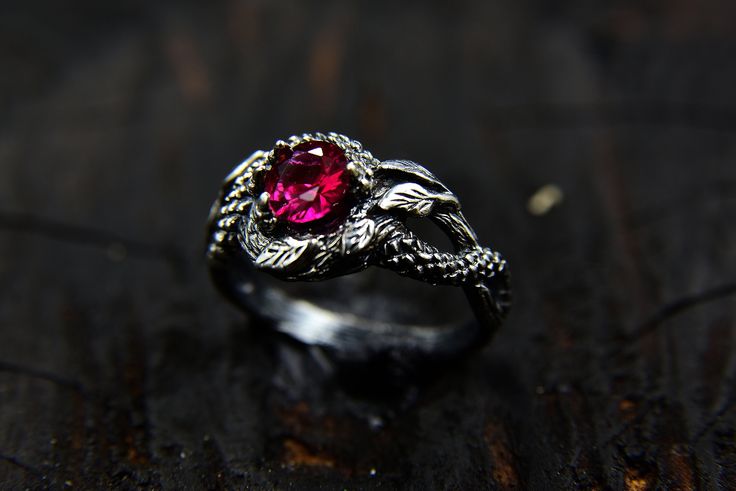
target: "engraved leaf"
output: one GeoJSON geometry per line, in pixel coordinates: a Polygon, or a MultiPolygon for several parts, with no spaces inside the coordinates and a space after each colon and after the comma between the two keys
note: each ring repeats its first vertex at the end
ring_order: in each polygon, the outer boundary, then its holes
{"type": "Polygon", "coordinates": [[[255,262],[258,267],[266,269],[286,269],[293,265],[303,256],[309,245],[309,241],[289,238],[285,240],[281,240],[270,242],[260,253],[255,262]]]}
{"type": "Polygon", "coordinates": [[[342,248],[343,254],[348,255],[362,250],[366,248],[374,236],[376,227],[374,221],[368,218],[365,218],[349,225],[344,232],[342,242],[342,248]]]}
{"type": "Polygon", "coordinates": [[[415,183],[402,183],[392,188],[384,195],[379,204],[382,209],[387,210],[397,208],[422,217],[429,215],[436,201],[451,203],[457,206],[457,200],[452,194],[440,194],[432,192],[420,185],[415,183]]]}
{"type": "Polygon", "coordinates": [[[438,186],[444,189],[444,187],[438,179],[425,168],[411,161],[395,160],[390,160],[381,162],[379,171],[389,171],[400,172],[411,176],[410,180],[418,179],[431,185],[438,186]]]}

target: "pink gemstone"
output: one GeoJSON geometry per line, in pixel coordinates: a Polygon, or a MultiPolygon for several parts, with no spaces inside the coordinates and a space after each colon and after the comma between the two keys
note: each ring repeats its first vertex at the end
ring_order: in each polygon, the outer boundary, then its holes
{"type": "Polygon", "coordinates": [[[331,143],[320,141],[303,142],[290,150],[279,150],[276,155],[276,161],[265,177],[265,191],[270,194],[269,205],[276,218],[292,223],[308,223],[322,218],[334,212],[349,190],[349,175],[347,171],[347,159],[342,149],[331,143]]]}

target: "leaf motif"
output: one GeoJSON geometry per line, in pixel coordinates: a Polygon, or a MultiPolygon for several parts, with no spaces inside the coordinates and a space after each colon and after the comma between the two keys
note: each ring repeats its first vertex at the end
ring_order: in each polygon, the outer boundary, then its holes
{"type": "Polygon", "coordinates": [[[286,269],[293,265],[303,256],[309,245],[309,241],[289,238],[285,240],[279,240],[271,242],[261,251],[255,262],[257,267],[267,269],[286,269]]]}
{"type": "Polygon", "coordinates": [[[389,160],[387,161],[382,161],[380,165],[380,171],[387,171],[400,172],[412,176],[407,178],[407,180],[413,180],[417,179],[431,185],[440,187],[444,189],[444,185],[432,174],[428,170],[413,162],[400,160],[389,160]]]}
{"type": "Polygon", "coordinates": [[[379,207],[385,210],[396,208],[404,210],[415,215],[424,217],[429,215],[436,201],[439,201],[457,204],[456,198],[450,194],[440,194],[432,192],[420,185],[415,183],[402,183],[390,189],[379,202],[379,207]]]}
{"type": "Polygon", "coordinates": [[[374,221],[368,218],[365,218],[349,225],[344,232],[342,240],[342,248],[343,254],[348,255],[358,252],[366,248],[374,236],[376,227],[374,221]]]}

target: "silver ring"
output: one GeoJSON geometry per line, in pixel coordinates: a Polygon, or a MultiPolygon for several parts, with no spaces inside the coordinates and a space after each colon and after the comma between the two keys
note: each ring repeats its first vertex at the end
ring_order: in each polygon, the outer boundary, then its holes
{"type": "Polygon", "coordinates": [[[277,142],[271,151],[257,151],[235,168],[225,180],[209,217],[207,257],[213,280],[220,290],[241,309],[270,321],[275,329],[301,342],[324,347],[338,357],[351,360],[366,360],[386,355],[401,360],[454,358],[486,343],[498,329],[509,309],[511,297],[507,262],[495,251],[479,245],[476,235],[460,211],[459,200],[437,178],[419,164],[404,160],[378,160],[357,141],[335,133],[312,133],[277,142]],[[435,285],[451,285],[463,288],[477,320],[450,326],[425,326],[373,321],[348,313],[340,313],[288,295],[279,288],[263,282],[263,272],[285,281],[319,281],[361,271],[370,266],[379,266],[411,278],[435,285]],[[407,217],[429,218],[450,238],[455,252],[443,252],[415,235],[406,225],[407,217]]]}

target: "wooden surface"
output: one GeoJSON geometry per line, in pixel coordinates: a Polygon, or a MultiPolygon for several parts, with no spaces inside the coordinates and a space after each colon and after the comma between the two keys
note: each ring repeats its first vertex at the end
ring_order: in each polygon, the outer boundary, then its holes
{"type": "Polygon", "coordinates": [[[57,1],[4,2],[0,19],[0,476],[1,489],[632,489],[734,489],[736,481],[736,179],[736,9],[731,1],[610,2],[579,0],[558,7],[556,2],[306,2],[286,1],[169,2],[57,1]],[[458,194],[482,241],[505,253],[514,268],[515,305],[510,319],[488,350],[440,377],[390,391],[372,390],[370,377],[336,379],[320,369],[314,355],[266,338],[212,290],[202,259],[205,218],[221,178],[245,155],[291,133],[333,129],[358,138],[379,158],[410,158],[428,166],[458,194]],[[539,217],[528,212],[528,199],[546,183],[560,187],[565,201],[539,217]]]}

